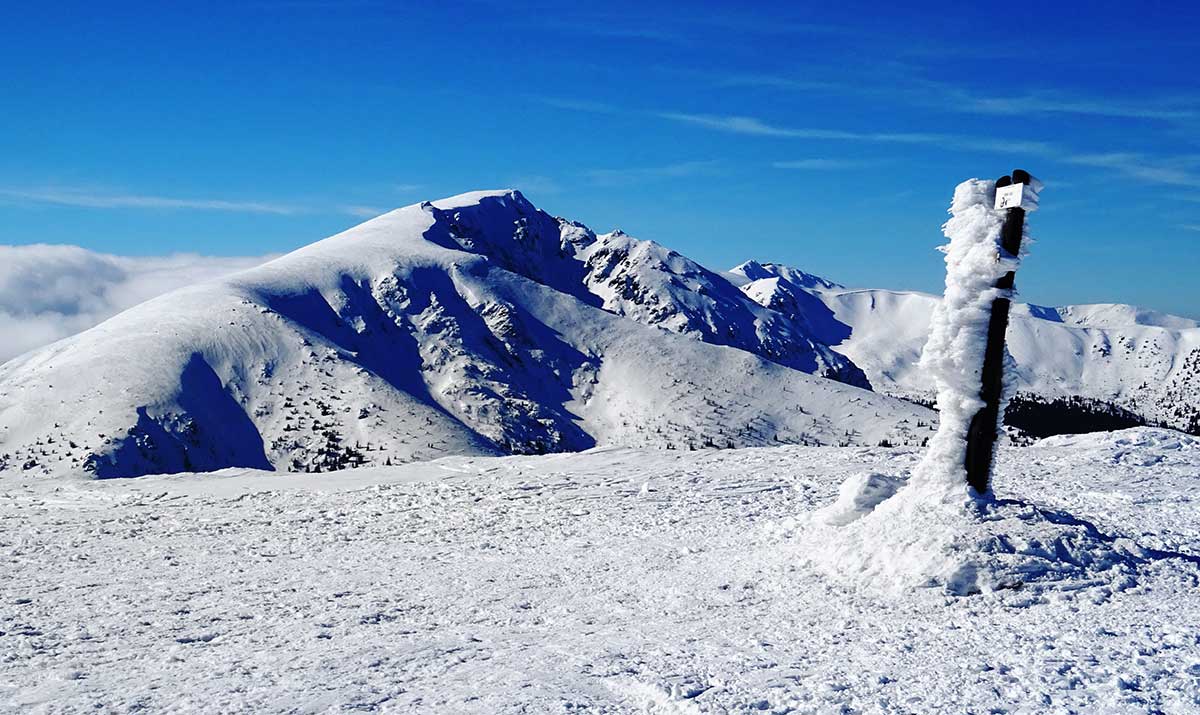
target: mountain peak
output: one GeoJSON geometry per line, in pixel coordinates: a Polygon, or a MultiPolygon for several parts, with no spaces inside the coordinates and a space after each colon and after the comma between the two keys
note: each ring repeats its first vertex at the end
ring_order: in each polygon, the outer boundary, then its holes
{"type": "Polygon", "coordinates": [[[755,281],[775,277],[779,277],[801,288],[814,289],[837,290],[846,287],[821,277],[790,266],[768,262],[764,264],[754,260],[748,260],[728,271],[728,273],[741,277],[749,281],[755,281]]]}
{"type": "Polygon", "coordinates": [[[581,223],[550,217],[514,189],[473,192],[406,206],[240,274],[169,293],[130,309],[81,334],[0,365],[0,471],[106,477],[244,466],[306,472],[427,459],[449,454],[534,453],[585,449],[599,444],[683,448],[791,443],[919,443],[925,436],[913,425],[933,419],[921,408],[816,375],[867,386],[861,369],[808,334],[804,321],[761,307],[720,275],[658,244],[617,233],[599,236],[581,223]]]}
{"type": "Polygon", "coordinates": [[[497,200],[501,202],[511,201],[518,205],[533,207],[531,203],[518,189],[478,190],[464,193],[432,201],[426,202],[439,209],[448,210],[467,207],[480,204],[489,199],[497,200]]]}

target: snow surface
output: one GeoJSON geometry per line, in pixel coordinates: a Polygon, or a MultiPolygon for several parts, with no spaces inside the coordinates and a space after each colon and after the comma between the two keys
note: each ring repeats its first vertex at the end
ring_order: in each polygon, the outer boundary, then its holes
{"type": "Polygon", "coordinates": [[[0,712],[390,712],[907,713],[1187,713],[1200,711],[1200,569],[1200,441],[1177,433],[1139,428],[1119,433],[1052,438],[1032,447],[1000,449],[996,490],[1152,554],[1131,565],[1080,564],[1056,582],[959,598],[937,587],[895,592],[862,588],[817,568],[800,522],[835,499],[840,485],[855,473],[908,474],[922,457],[919,449],[800,447],[689,452],[613,449],[536,457],[449,457],[427,463],[305,476],[232,469],[216,474],[99,481],[50,481],[11,474],[0,479],[0,712]]]}

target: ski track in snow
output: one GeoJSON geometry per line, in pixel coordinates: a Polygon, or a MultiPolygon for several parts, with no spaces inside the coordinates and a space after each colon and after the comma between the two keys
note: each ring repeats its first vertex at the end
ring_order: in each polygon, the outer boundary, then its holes
{"type": "MultiPolygon", "coordinates": [[[[98,482],[3,479],[0,484],[0,712],[623,712],[1200,713],[1200,612],[1196,565],[1180,558],[1152,561],[1128,591],[1096,588],[1001,592],[958,599],[928,588],[893,597],[853,590],[811,568],[783,523],[832,502],[843,479],[859,471],[906,475],[921,456],[916,449],[794,447],[690,452],[612,449],[539,457],[452,457],[428,463],[315,475],[282,475],[242,471],[98,482]]],[[[1200,439],[1145,429],[1052,439],[1034,447],[1001,449],[996,492],[1060,509],[1149,547],[1200,556],[1200,439]]]]}

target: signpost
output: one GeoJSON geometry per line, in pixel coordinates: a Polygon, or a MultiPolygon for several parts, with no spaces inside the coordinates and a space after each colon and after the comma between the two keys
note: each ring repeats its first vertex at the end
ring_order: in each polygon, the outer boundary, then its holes
{"type": "MultiPolygon", "coordinates": [[[[988,327],[980,393],[984,405],[972,419],[968,431],[965,464],[968,484],[978,493],[985,494],[989,489],[995,446],[1000,426],[1000,406],[1003,390],[1003,376],[1005,352],[1005,338],[1011,302],[1009,296],[1015,284],[1015,272],[1009,271],[997,281],[996,286],[1003,293],[993,301],[988,327]]],[[[1024,231],[1026,211],[1036,209],[1038,185],[1028,172],[1017,169],[1009,176],[1002,177],[996,181],[995,209],[1007,211],[1000,237],[1000,250],[1011,256],[1018,256],[1024,231]]]]}

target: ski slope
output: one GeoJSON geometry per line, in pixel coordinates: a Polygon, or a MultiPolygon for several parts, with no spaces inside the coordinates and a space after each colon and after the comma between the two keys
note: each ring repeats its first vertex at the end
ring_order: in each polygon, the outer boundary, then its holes
{"type": "Polygon", "coordinates": [[[1200,440],[1165,430],[1140,430],[1048,439],[1032,447],[1000,449],[996,494],[1065,515],[1158,555],[1135,565],[1083,564],[1061,579],[963,597],[938,587],[901,590],[832,574],[815,560],[803,524],[836,501],[840,484],[861,471],[906,476],[922,455],[916,448],[801,447],[685,452],[605,448],[577,454],[501,457],[450,456],[428,463],[302,476],[243,470],[131,480],[49,481],[12,474],[0,478],[4,578],[0,584],[0,711],[74,713],[103,711],[491,713],[564,712],[1190,713],[1200,710],[1199,600],[1200,440]]]}

